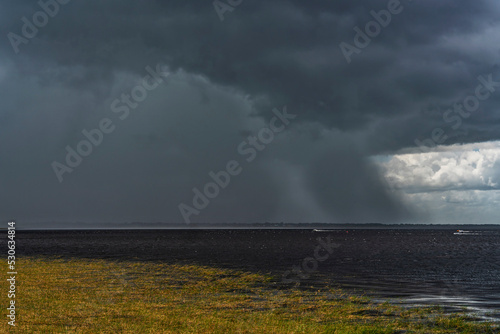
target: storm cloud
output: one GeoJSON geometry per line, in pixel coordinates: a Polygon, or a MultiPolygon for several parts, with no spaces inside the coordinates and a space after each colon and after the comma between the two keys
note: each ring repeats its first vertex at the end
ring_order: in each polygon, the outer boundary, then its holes
{"type": "MultiPolygon", "coordinates": [[[[499,5],[494,1],[400,1],[401,11],[348,63],[339,45],[344,42],[355,46],[356,26],[363,32],[375,13],[387,9],[389,1],[341,2],[309,1],[243,1],[220,17],[211,1],[40,1],[4,1],[0,6],[0,29],[4,37],[0,43],[0,188],[0,219],[14,219],[32,225],[50,221],[115,222],[181,222],[179,203],[191,204],[194,190],[210,181],[209,173],[223,170],[229,160],[241,162],[242,170],[192,221],[209,223],[278,221],[295,222],[419,222],[428,215],[424,202],[400,194],[429,194],[437,189],[451,192],[447,201],[464,197],[462,191],[484,191],[484,181],[461,168],[436,179],[435,170],[444,170],[449,162],[438,147],[499,141],[500,93],[495,90],[457,127],[443,115],[476,91],[479,75],[500,82],[499,53],[500,38],[499,5]],[[109,119],[115,127],[60,183],[52,166],[54,160],[64,165],[68,146],[76,150],[79,142],[86,139],[81,131],[97,129],[102,119],[109,119]],[[285,108],[297,117],[249,162],[238,151],[238,145],[268,126],[274,110],[285,108]],[[131,93],[159,63],[169,75],[141,101],[133,100],[125,119],[111,105],[131,93]],[[416,147],[416,143],[433,137],[437,128],[447,137],[436,145],[432,159],[416,147]],[[37,28],[35,15],[51,2],[58,10],[37,28]],[[408,162],[396,156],[410,152],[418,155],[419,170],[395,165],[408,162]],[[25,36],[27,22],[38,30],[29,38],[25,36]]],[[[498,177],[498,155],[493,152],[482,158],[463,152],[478,165],[480,159],[489,159],[479,172],[498,177]]]]}

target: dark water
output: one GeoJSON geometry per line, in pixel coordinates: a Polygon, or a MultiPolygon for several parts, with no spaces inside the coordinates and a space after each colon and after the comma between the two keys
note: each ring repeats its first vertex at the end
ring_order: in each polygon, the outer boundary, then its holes
{"type": "Polygon", "coordinates": [[[454,235],[452,230],[344,230],[320,232],[309,230],[90,230],[74,231],[17,231],[18,255],[52,255],[71,257],[119,259],[135,259],[139,261],[188,262],[269,273],[295,281],[302,286],[330,286],[362,289],[377,298],[394,300],[408,305],[421,304],[435,304],[448,305],[451,311],[454,307],[467,306],[472,313],[479,317],[500,321],[500,231],[488,231],[467,235],[454,235]],[[303,263],[311,269],[298,274],[287,272],[295,266],[299,268],[303,263]],[[329,241],[331,254],[318,247],[318,236],[324,243],[329,241]],[[321,250],[317,254],[323,261],[314,260],[316,248],[321,250]]]}

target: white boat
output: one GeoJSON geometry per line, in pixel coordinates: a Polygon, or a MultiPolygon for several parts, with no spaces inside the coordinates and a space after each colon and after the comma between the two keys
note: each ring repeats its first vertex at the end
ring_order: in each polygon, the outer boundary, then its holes
{"type": "Polygon", "coordinates": [[[473,231],[457,230],[455,233],[454,231],[454,235],[480,235],[480,233],[473,231]]]}

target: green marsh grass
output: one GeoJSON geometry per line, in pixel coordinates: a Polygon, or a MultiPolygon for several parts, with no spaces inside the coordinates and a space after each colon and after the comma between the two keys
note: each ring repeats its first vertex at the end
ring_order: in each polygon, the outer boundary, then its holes
{"type": "MultiPolygon", "coordinates": [[[[406,309],[387,303],[376,303],[365,297],[356,296],[338,289],[323,289],[319,291],[308,291],[290,287],[279,287],[270,275],[261,274],[189,264],[169,264],[148,262],[49,258],[45,257],[23,257],[17,259],[18,274],[16,300],[17,316],[15,329],[7,325],[6,307],[2,308],[4,323],[1,327],[7,332],[30,333],[375,333],[499,333],[498,328],[485,323],[475,323],[464,315],[446,315],[437,307],[406,309]]],[[[7,282],[2,280],[1,290],[7,292],[7,282]]],[[[2,264],[1,270],[7,272],[6,264],[2,264]]],[[[4,301],[7,306],[6,292],[4,301]]]]}

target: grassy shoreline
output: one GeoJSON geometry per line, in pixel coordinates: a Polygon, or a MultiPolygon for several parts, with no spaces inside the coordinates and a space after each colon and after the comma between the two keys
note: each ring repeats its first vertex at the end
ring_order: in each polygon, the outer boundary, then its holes
{"type": "MultiPolygon", "coordinates": [[[[16,329],[10,328],[11,332],[30,333],[319,333],[499,333],[498,328],[485,323],[474,323],[463,314],[445,315],[441,309],[436,307],[408,309],[386,303],[376,303],[368,298],[356,296],[338,289],[328,289],[320,291],[306,291],[293,288],[278,288],[271,276],[240,271],[185,264],[179,265],[148,262],[75,259],[62,259],[43,257],[22,257],[17,259],[16,266],[18,270],[16,300],[16,329]]],[[[8,291],[7,283],[4,279],[1,284],[2,291],[8,291]]],[[[5,306],[3,312],[4,328],[7,326],[5,306]]],[[[5,262],[1,269],[7,273],[5,262]]]]}

